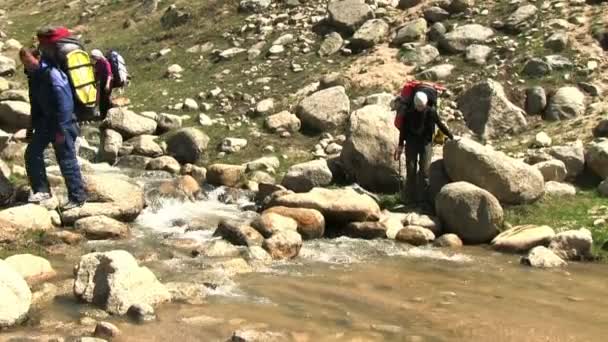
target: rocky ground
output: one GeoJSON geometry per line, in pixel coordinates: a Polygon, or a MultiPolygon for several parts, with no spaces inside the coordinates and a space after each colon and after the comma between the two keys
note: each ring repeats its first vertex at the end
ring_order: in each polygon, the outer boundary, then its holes
{"type": "MultiPolygon", "coordinates": [[[[463,244],[489,244],[498,250],[523,254],[522,263],[537,267],[560,267],[569,262],[596,260],[608,235],[606,199],[608,192],[608,105],[603,95],[608,83],[608,66],[604,49],[608,49],[608,1],[484,1],[462,0],[412,1],[297,1],[244,0],[240,2],[207,1],[196,4],[186,1],[75,1],[65,4],[60,1],[11,1],[0,12],[0,145],[1,242],[0,289],[10,300],[0,303],[0,328],[20,323],[41,291],[38,286],[55,275],[52,266],[43,258],[21,253],[25,248],[43,255],[69,251],[79,257],[72,282],[74,296],[116,315],[131,315],[138,320],[153,319],[155,305],[179,298],[181,291],[161,282],[126,251],[85,254],[77,248],[83,240],[121,239],[129,235],[130,225],[144,208],[156,205],[155,199],[165,197],[194,202],[205,195],[204,185],[234,188],[234,197],[246,196],[256,201],[249,220],[218,223],[214,235],[246,250],[249,263],[296,258],[304,240],[344,235],[364,239],[388,238],[418,246],[457,247],[463,244]],[[37,25],[60,21],[80,33],[88,46],[115,47],[127,58],[134,82],[123,94],[114,94],[117,105],[103,122],[83,125],[79,153],[91,200],[84,207],[60,213],[56,207],[66,199],[61,177],[50,177],[56,199],[40,205],[23,204],[29,188],[24,183],[24,131],[29,119],[29,106],[20,66],[14,61],[21,44],[27,45],[37,25]],[[391,196],[398,188],[399,164],[391,159],[398,134],[389,104],[403,82],[411,77],[442,82],[449,90],[441,103],[441,116],[463,139],[436,148],[431,174],[432,212],[396,209],[391,196]],[[167,179],[150,188],[129,178],[132,169],[162,173],[167,179]],[[110,164],[125,169],[122,177],[103,175],[110,164]]],[[[93,335],[106,339],[114,333],[110,324],[98,323],[93,335]]],[[[252,341],[253,337],[232,338],[237,341],[252,341]]],[[[49,150],[48,165],[55,164],[49,150]]]]}

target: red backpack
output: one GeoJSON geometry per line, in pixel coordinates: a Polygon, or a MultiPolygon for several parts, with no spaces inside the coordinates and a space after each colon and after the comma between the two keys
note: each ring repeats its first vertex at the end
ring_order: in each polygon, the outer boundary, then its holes
{"type": "Polygon", "coordinates": [[[405,117],[406,113],[405,109],[409,107],[413,100],[413,96],[417,90],[423,88],[428,88],[432,89],[435,93],[435,99],[431,101],[431,105],[437,105],[435,103],[438,99],[439,94],[440,94],[447,89],[441,85],[429,82],[420,81],[416,80],[413,80],[405,83],[397,100],[398,102],[396,108],[396,115],[394,120],[394,124],[396,128],[401,129],[405,122],[405,117]]]}

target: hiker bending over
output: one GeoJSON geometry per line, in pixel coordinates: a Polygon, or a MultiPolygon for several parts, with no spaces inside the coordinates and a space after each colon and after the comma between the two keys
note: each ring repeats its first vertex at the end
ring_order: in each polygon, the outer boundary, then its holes
{"type": "Polygon", "coordinates": [[[98,102],[100,114],[102,119],[106,117],[107,113],[111,107],[112,77],[113,79],[112,69],[110,64],[101,51],[95,48],[91,53],[91,57],[96,61],[95,66],[95,77],[98,83],[98,102]]]}
{"type": "Polygon", "coordinates": [[[44,150],[52,142],[60,169],[66,183],[69,201],[62,209],[67,210],[82,206],[86,200],[83,181],[75,150],[75,141],[79,133],[74,112],[74,102],[71,87],[66,74],[61,71],[52,57],[47,57],[52,49],[52,41],[42,40],[40,46],[42,54],[39,60],[30,51],[24,48],[20,52],[20,58],[27,72],[30,87],[29,92],[31,107],[31,126],[28,133],[30,140],[25,153],[27,175],[32,189],[28,202],[37,203],[51,198],[50,187],[48,182],[44,160],[44,150]]]}
{"type": "Polygon", "coordinates": [[[426,192],[428,185],[428,171],[432,155],[432,150],[433,136],[437,125],[444,134],[451,139],[455,139],[447,127],[441,120],[436,109],[436,93],[433,88],[422,87],[414,93],[413,100],[401,108],[404,112],[405,122],[400,128],[398,147],[395,152],[395,160],[399,160],[405,145],[406,165],[406,197],[409,202],[422,202],[426,201],[426,192]]]}

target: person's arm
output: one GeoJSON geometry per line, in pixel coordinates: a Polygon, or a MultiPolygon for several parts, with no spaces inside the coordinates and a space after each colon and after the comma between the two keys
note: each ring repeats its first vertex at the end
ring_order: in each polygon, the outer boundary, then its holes
{"type": "Polygon", "coordinates": [[[437,110],[433,110],[434,114],[435,121],[439,129],[447,136],[452,140],[454,139],[454,137],[447,126],[441,119],[438,114],[437,110]]]}

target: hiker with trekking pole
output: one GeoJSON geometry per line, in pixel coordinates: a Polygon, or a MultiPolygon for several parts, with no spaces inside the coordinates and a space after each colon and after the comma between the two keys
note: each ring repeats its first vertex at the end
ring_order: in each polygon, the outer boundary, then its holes
{"type": "Polygon", "coordinates": [[[395,125],[399,130],[399,139],[394,155],[394,159],[399,162],[400,177],[402,171],[401,156],[405,150],[406,168],[406,175],[405,190],[400,178],[400,194],[403,202],[409,204],[422,204],[427,202],[427,192],[429,183],[428,172],[432,157],[432,149],[433,143],[442,144],[446,136],[450,139],[455,138],[440,118],[437,111],[439,93],[446,89],[439,85],[417,81],[409,81],[403,88],[400,95],[394,101],[394,108],[397,112],[395,119],[395,125]]]}

